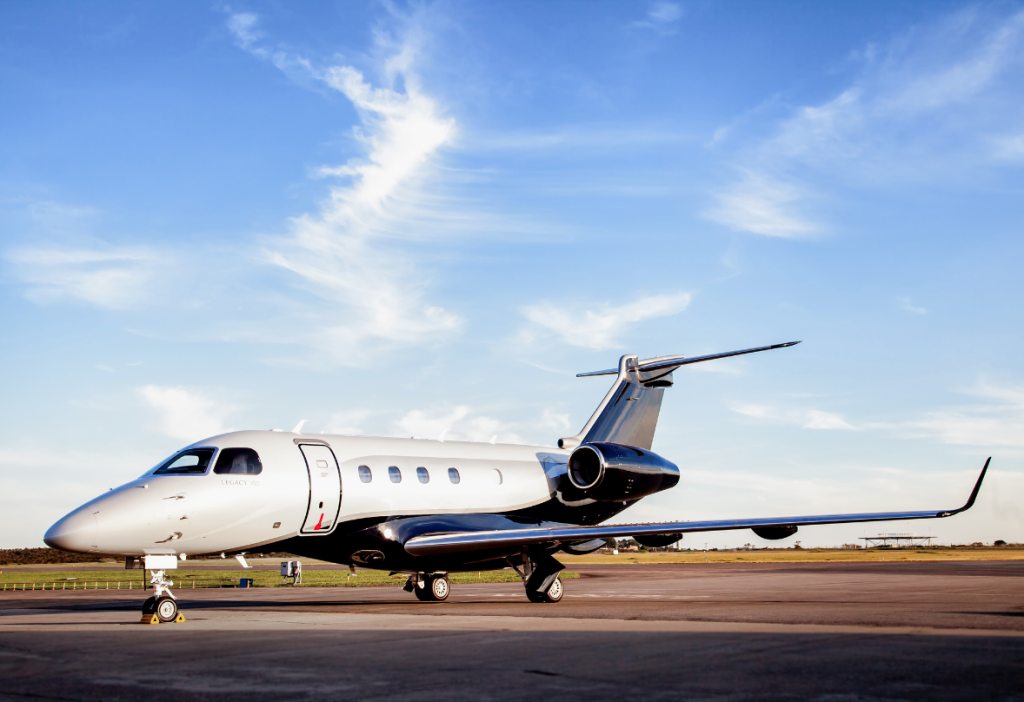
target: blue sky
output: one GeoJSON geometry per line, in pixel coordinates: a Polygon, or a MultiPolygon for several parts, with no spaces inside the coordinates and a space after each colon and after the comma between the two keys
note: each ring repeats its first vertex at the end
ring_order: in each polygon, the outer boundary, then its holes
{"type": "MultiPolygon", "coordinates": [[[[654,449],[681,465],[682,485],[627,511],[624,520],[690,519],[953,507],[961,503],[986,455],[994,455],[993,472],[976,510],[949,522],[891,526],[956,543],[1024,539],[1024,365],[1021,361],[1024,239],[1024,3],[764,2],[326,4],[34,4],[0,3],[0,282],[4,392],[0,412],[0,547],[39,545],[45,528],[72,507],[136,475],[187,443],[228,429],[289,428],[305,418],[306,430],[543,443],[577,432],[606,390],[607,379],[575,379],[574,373],[612,367],[623,353],[693,355],[800,339],[796,348],[682,369],[666,398],[654,449]]],[[[802,544],[838,545],[881,530],[873,525],[807,529],[802,544]]],[[[699,539],[718,547],[765,543],[745,532],[699,539]]]]}

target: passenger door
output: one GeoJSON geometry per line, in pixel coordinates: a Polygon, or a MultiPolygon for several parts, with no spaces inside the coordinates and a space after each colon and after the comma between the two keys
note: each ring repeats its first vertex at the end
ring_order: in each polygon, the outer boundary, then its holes
{"type": "Polygon", "coordinates": [[[303,454],[307,467],[310,484],[310,495],[307,513],[301,532],[309,534],[330,532],[334,527],[340,507],[342,489],[339,468],[334,454],[327,445],[303,444],[299,446],[303,454]]]}

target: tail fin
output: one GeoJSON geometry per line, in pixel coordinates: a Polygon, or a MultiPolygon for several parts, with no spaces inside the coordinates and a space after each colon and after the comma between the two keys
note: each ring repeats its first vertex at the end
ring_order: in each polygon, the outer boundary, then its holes
{"type": "Polygon", "coordinates": [[[578,374],[577,377],[605,375],[618,375],[611,388],[581,432],[575,436],[559,439],[558,448],[571,449],[585,442],[602,441],[650,449],[659,416],[664,389],[673,385],[672,372],[681,366],[699,362],[793,346],[801,342],[795,341],[775,345],[689,358],[682,356],[665,356],[639,361],[636,355],[621,356],[617,369],[578,374]]]}

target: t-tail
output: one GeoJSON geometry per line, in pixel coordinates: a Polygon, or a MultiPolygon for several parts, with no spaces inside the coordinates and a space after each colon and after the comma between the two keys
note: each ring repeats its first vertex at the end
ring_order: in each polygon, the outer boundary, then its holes
{"type": "Polygon", "coordinates": [[[793,346],[801,342],[794,341],[774,345],[695,357],[675,356],[663,356],[640,361],[636,355],[625,355],[620,358],[618,368],[578,374],[577,377],[616,375],[616,380],[581,432],[573,436],[559,439],[558,447],[571,450],[584,443],[605,442],[651,449],[660,411],[664,389],[673,385],[672,372],[684,365],[793,346]]]}

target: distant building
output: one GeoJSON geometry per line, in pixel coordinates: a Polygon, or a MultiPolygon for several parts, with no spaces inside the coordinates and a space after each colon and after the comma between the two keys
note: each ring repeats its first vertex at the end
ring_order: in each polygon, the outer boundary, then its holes
{"type": "Polygon", "coordinates": [[[906,545],[912,546],[921,541],[927,541],[927,545],[931,545],[931,540],[937,537],[932,536],[919,536],[912,532],[890,532],[871,537],[858,537],[866,542],[865,547],[886,547],[906,545]]]}

